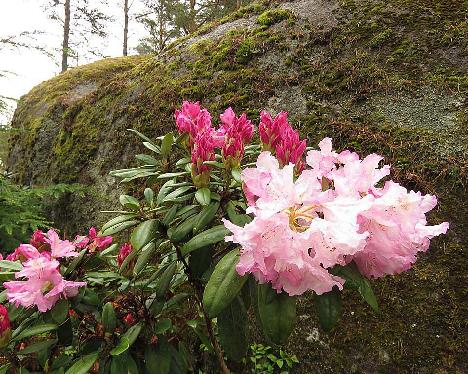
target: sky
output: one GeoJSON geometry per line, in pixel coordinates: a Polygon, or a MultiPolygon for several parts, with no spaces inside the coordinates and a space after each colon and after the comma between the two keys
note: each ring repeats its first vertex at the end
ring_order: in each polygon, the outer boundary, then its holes
{"type": "MultiPolygon", "coordinates": [[[[21,33],[21,32],[37,30],[44,33],[37,37],[37,43],[43,45],[53,54],[54,58],[48,57],[40,52],[28,49],[8,50],[0,50],[0,70],[13,72],[5,78],[0,78],[0,95],[18,99],[36,85],[43,81],[53,77],[59,73],[61,56],[59,50],[62,38],[62,29],[60,24],[56,21],[49,19],[43,7],[49,0],[0,0],[0,38],[21,33]]],[[[91,41],[95,45],[102,47],[103,56],[122,56],[123,20],[123,0],[108,0],[107,13],[114,17],[114,21],[109,23],[107,31],[109,35],[105,42],[97,38],[91,41]]],[[[144,28],[139,24],[130,18],[129,33],[129,54],[136,54],[134,50],[140,38],[144,36],[144,28]]],[[[130,13],[136,13],[141,6],[138,0],[130,0],[130,13]]],[[[99,59],[99,57],[91,57],[77,62],[81,65],[99,59]]],[[[0,124],[5,123],[5,118],[0,117],[0,124]]],[[[98,0],[89,0],[91,4],[98,0]]],[[[68,62],[76,65],[75,61],[68,62]]],[[[12,108],[16,104],[12,102],[12,108]]]]}

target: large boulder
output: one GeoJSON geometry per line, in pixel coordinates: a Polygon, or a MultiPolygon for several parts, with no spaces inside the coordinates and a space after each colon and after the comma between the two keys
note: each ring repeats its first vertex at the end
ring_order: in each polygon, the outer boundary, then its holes
{"type": "Polygon", "coordinates": [[[130,57],[104,60],[73,69],[39,85],[21,99],[14,117],[8,165],[21,183],[40,185],[60,182],[88,184],[91,189],[87,197],[69,196],[50,212],[57,224],[71,232],[106,219],[100,210],[114,206],[121,187],[107,173],[112,169],[130,166],[140,144],[126,129],[134,128],[150,136],[157,136],[174,127],[173,112],[183,99],[198,100],[215,114],[231,105],[235,111],[246,111],[254,121],[264,107],[272,111],[288,110],[293,122],[314,146],[323,136],[332,136],[337,149],[350,148],[364,154],[378,151],[393,167],[393,178],[411,188],[437,194],[440,199],[439,209],[430,216],[432,222],[451,221],[450,234],[434,241],[428,253],[421,256],[414,269],[398,277],[387,277],[374,283],[381,302],[381,314],[375,315],[355,296],[345,293],[345,313],[338,327],[328,335],[318,330],[311,299],[299,306],[299,325],[292,337],[288,349],[298,355],[303,373],[467,373],[465,350],[466,305],[462,302],[467,265],[466,246],[468,240],[466,188],[468,181],[467,89],[466,2],[425,0],[302,0],[290,2],[268,2],[256,3],[171,45],[162,56],[130,57]]]}

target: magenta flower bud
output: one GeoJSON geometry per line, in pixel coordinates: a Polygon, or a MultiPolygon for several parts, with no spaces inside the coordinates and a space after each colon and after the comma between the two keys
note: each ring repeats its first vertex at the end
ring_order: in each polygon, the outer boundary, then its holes
{"type": "Polygon", "coordinates": [[[222,151],[223,161],[228,169],[239,166],[241,160],[244,155],[244,143],[251,141],[253,135],[254,127],[250,120],[248,120],[244,112],[240,117],[236,117],[235,113],[230,106],[220,117],[222,124],[219,132],[224,133],[224,143],[222,146],[222,151]]]}
{"type": "Polygon", "coordinates": [[[117,260],[119,267],[121,266],[124,261],[133,250],[133,248],[131,244],[129,243],[124,243],[121,247],[118,255],[117,260]]]}
{"type": "Polygon", "coordinates": [[[46,234],[40,230],[35,230],[30,240],[30,244],[35,247],[39,249],[42,245],[47,243],[46,236],[46,234]]]}
{"type": "Polygon", "coordinates": [[[201,109],[199,102],[194,103],[186,101],[184,101],[181,110],[176,110],[174,116],[176,121],[176,125],[180,134],[187,133],[190,137],[190,144],[191,148],[197,135],[205,131],[212,129],[211,118],[211,114],[205,109],[201,109]]]}
{"type": "Polygon", "coordinates": [[[194,142],[191,156],[192,164],[192,178],[195,185],[197,188],[208,187],[211,168],[210,166],[203,163],[206,161],[211,161],[215,160],[215,152],[214,154],[215,143],[213,135],[214,131],[206,131],[197,135],[194,142]]]}
{"type": "Polygon", "coordinates": [[[301,141],[299,137],[299,133],[290,127],[286,127],[283,132],[280,141],[276,145],[276,155],[282,166],[292,163],[296,165],[296,173],[301,173],[304,167],[304,163],[302,159],[302,155],[306,148],[306,141],[304,140],[301,141]]]}
{"type": "Polygon", "coordinates": [[[269,113],[263,110],[260,115],[259,133],[262,146],[263,150],[273,151],[278,143],[281,141],[282,134],[286,128],[290,127],[290,126],[287,120],[287,112],[280,112],[273,120],[269,113]]]}
{"type": "Polygon", "coordinates": [[[7,309],[2,305],[0,305],[0,348],[2,348],[6,347],[9,343],[11,339],[11,329],[10,322],[7,309]]]}

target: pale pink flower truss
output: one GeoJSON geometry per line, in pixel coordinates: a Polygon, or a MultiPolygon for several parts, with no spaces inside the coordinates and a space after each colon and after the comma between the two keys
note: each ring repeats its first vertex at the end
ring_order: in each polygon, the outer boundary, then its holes
{"type": "Polygon", "coordinates": [[[79,256],[75,250],[75,246],[70,241],[66,240],[61,240],[58,235],[56,231],[51,229],[47,233],[47,237],[46,242],[50,245],[51,251],[50,253],[52,258],[73,257],[79,256]]]}
{"type": "Polygon", "coordinates": [[[421,251],[427,251],[431,238],[447,232],[450,225],[446,222],[433,226],[427,226],[425,214],[436,206],[437,200],[435,196],[423,195],[419,192],[410,191],[396,183],[388,181],[383,189],[377,191],[379,195],[375,199],[370,209],[362,213],[360,217],[360,230],[370,232],[364,250],[356,254],[353,258],[358,266],[361,273],[368,277],[378,278],[387,274],[397,274],[409,269],[416,260],[416,254],[421,251]]]}
{"type": "Polygon", "coordinates": [[[413,192],[391,181],[386,182],[383,188],[377,186],[381,179],[390,173],[389,165],[379,166],[383,157],[372,154],[361,160],[357,154],[349,151],[333,152],[331,138],[325,138],[319,143],[320,151],[309,151],[306,158],[309,169],[303,170],[296,180],[293,162],[284,166],[269,152],[263,152],[259,155],[255,168],[247,168],[242,173],[243,188],[249,206],[246,212],[254,214],[254,220],[242,228],[224,220],[225,225],[233,234],[225,239],[241,245],[241,255],[237,270],[241,275],[252,273],[260,283],[270,282],[277,291],[283,290],[291,295],[298,295],[310,289],[319,294],[330,291],[334,285],[342,288],[343,280],[330,274],[327,270],[337,265],[343,266],[354,260],[362,274],[368,277],[378,277],[388,274],[395,274],[409,269],[416,259],[417,252],[427,250],[431,238],[446,232],[448,228],[447,222],[434,226],[427,226],[426,213],[435,207],[437,201],[434,196],[413,192]]]}
{"type": "Polygon", "coordinates": [[[9,301],[17,306],[29,307],[33,306],[37,306],[40,312],[44,312],[52,308],[58,300],[62,297],[66,298],[76,296],[79,287],[86,285],[86,282],[73,282],[64,280],[58,269],[59,265],[58,261],[53,259],[48,259],[44,256],[40,256],[29,260],[23,264],[23,269],[15,274],[15,279],[24,278],[28,279],[20,281],[10,281],[3,284],[7,291],[7,297],[9,301]]]}
{"type": "Polygon", "coordinates": [[[6,257],[6,260],[13,261],[19,261],[23,262],[33,258],[41,257],[41,253],[33,246],[29,244],[21,244],[18,248],[14,249],[16,250],[10,254],[6,257]]]}

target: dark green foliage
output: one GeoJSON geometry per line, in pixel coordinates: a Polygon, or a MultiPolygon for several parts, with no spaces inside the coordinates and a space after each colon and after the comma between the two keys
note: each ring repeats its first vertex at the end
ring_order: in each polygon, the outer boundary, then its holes
{"type": "Polygon", "coordinates": [[[0,175],[0,247],[3,254],[8,253],[16,247],[20,242],[24,242],[28,240],[34,230],[52,225],[45,217],[45,201],[58,198],[62,194],[70,192],[78,192],[82,187],[60,184],[45,188],[32,188],[15,185],[6,175],[0,175]]]}

